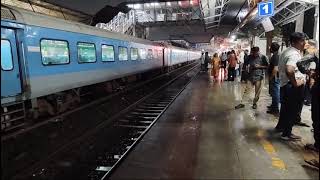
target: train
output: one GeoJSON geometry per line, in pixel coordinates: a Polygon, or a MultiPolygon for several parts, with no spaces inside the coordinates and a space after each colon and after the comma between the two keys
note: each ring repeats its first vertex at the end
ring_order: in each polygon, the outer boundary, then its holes
{"type": "Polygon", "coordinates": [[[65,107],[69,107],[68,103],[81,100],[81,92],[88,87],[104,86],[111,87],[115,79],[135,76],[147,72],[168,69],[187,63],[198,61],[201,55],[200,51],[172,46],[105,30],[79,23],[56,18],[9,6],[1,6],[1,104],[2,108],[1,121],[1,129],[5,131],[26,125],[26,116],[36,120],[42,113],[52,115],[66,111],[57,108],[54,102],[60,99],[69,99],[65,107]]]}

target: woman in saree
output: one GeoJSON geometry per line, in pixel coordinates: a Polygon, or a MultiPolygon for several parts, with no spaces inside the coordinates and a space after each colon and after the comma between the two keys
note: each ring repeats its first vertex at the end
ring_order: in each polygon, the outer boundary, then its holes
{"type": "Polygon", "coordinates": [[[217,53],[216,52],[213,56],[212,61],[212,67],[211,76],[213,76],[215,80],[217,80],[219,76],[220,63],[220,59],[217,53]]]}

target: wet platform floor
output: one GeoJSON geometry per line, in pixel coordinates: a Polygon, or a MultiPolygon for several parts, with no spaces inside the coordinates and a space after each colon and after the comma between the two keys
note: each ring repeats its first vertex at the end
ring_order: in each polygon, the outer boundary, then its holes
{"type": "MultiPolygon", "coordinates": [[[[249,104],[243,109],[238,110],[234,109],[241,95],[242,85],[238,82],[230,82],[214,83],[206,73],[201,73],[192,81],[175,101],[111,175],[110,179],[319,179],[319,171],[304,166],[304,159],[319,158],[319,155],[312,152],[308,152],[303,149],[303,144],[313,142],[311,127],[294,127],[294,132],[304,138],[300,142],[286,142],[280,139],[280,135],[272,131],[276,124],[278,118],[272,115],[266,114],[266,106],[270,104],[271,99],[268,94],[267,87],[263,88],[257,109],[253,110],[249,104]]],[[[311,126],[311,113],[309,105],[303,108],[302,120],[311,126]]]]}

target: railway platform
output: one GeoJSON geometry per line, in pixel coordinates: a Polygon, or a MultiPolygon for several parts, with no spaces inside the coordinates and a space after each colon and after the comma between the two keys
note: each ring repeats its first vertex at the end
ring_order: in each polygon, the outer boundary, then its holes
{"type": "Polygon", "coordinates": [[[302,118],[310,127],[295,126],[293,131],[297,134],[302,136],[302,141],[292,142],[287,142],[280,139],[280,134],[276,134],[273,130],[279,118],[266,113],[266,106],[270,104],[271,99],[268,94],[267,87],[263,87],[257,110],[252,109],[250,105],[243,109],[237,110],[233,109],[241,95],[241,82],[228,82],[214,83],[206,73],[200,73],[186,88],[154,125],[111,175],[109,179],[319,179],[319,171],[306,166],[304,159],[320,158],[318,154],[304,150],[304,144],[313,143],[310,110],[310,106],[304,106],[302,118]]]}

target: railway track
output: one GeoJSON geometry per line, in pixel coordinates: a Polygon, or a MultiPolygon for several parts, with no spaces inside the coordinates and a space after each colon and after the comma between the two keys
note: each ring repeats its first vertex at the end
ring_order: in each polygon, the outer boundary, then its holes
{"type": "Polygon", "coordinates": [[[192,78],[198,71],[198,66],[191,66],[187,71],[166,83],[159,88],[133,103],[115,115],[111,117],[104,110],[106,104],[99,105],[94,111],[89,113],[91,117],[95,115],[103,119],[108,119],[108,121],[104,121],[95,127],[87,131],[83,134],[75,138],[69,143],[64,144],[55,151],[50,153],[47,157],[40,160],[19,173],[14,173],[13,179],[105,179],[112,171],[128,152],[151,127],[192,78]]]}

